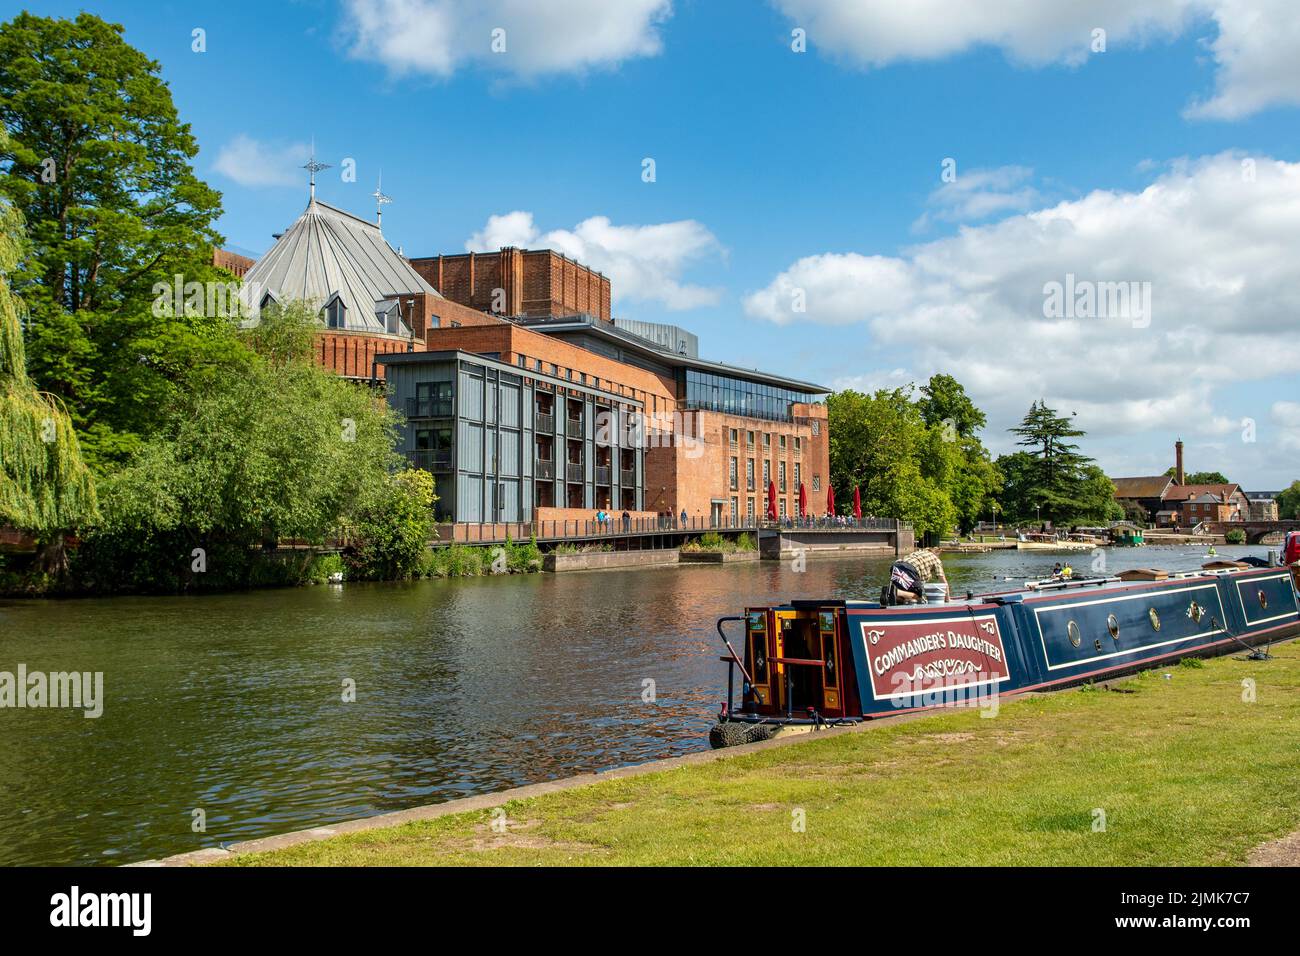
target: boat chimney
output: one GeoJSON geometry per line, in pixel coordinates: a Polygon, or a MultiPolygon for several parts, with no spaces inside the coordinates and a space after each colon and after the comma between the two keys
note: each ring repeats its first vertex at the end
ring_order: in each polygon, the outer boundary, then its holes
{"type": "Polygon", "coordinates": [[[1175,448],[1176,453],[1175,476],[1177,482],[1180,486],[1185,484],[1184,457],[1184,444],[1180,438],[1176,441],[1175,448]]]}

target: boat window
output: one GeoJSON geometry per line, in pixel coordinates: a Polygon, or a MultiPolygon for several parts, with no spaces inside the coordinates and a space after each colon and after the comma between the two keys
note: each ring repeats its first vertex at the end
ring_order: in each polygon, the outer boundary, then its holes
{"type": "Polygon", "coordinates": [[[1261,608],[1267,609],[1268,605],[1267,595],[1264,590],[1260,589],[1257,593],[1258,598],[1261,608]]]}
{"type": "Polygon", "coordinates": [[[1075,647],[1080,647],[1082,638],[1080,629],[1076,622],[1072,620],[1068,622],[1067,631],[1071,644],[1075,647]]]}
{"type": "Polygon", "coordinates": [[[1199,623],[1203,617],[1204,611],[1195,600],[1192,600],[1187,613],[1192,620],[1199,623]]]}
{"type": "Polygon", "coordinates": [[[1154,630],[1159,631],[1161,627],[1161,623],[1160,618],[1155,608],[1150,608],[1148,613],[1151,624],[1154,630]]]}
{"type": "Polygon", "coordinates": [[[1108,614],[1107,624],[1108,630],[1113,639],[1118,640],[1119,632],[1119,623],[1115,613],[1108,614]]]}

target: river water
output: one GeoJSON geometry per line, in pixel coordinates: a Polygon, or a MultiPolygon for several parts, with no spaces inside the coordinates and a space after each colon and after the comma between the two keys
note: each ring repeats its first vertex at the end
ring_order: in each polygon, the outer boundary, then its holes
{"type": "MultiPolygon", "coordinates": [[[[801,573],[789,561],[311,588],[211,596],[0,603],[0,670],[103,672],[103,714],[88,720],[80,710],[0,709],[0,864],[114,864],[134,861],[704,749],[707,729],[725,694],[726,672],[713,622],[746,606],[792,598],[877,598],[889,561],[861,557],[810,559],[801,573]],[[355,682],[355,701],[344,702],[345,681],[355,682]],[[195,833],[195,810],[202,810],[207,830],[195,833]]],[[[1060,555],[1002,551],[945,557],[954,592],[991,590],[1045,574],[1060,555]]],[[[1205,559],[1203,547],[1106,550],[1108,571],[1139,565],[1189,570],[1205,559]]],[[[1265,554],[1266,548],[1219,548],[1220,554],[1265,554]]],[[[1076,554],[1076,571],[1087,572],[1094,558],[1076,554]]]]}

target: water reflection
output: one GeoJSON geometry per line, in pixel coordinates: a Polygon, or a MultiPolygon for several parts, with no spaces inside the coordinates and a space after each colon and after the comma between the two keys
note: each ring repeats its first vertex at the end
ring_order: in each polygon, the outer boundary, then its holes
{"type": "MultiPolygon", "coordinates": [[[[811,596],[872,599],[878,595],[888,559],[811,559],[800,574],[784,563],[708,566],[265,592],[186,599],[0,603],[0,669],[104,671],[106,701],[102,718],[88,721],[77,711],[0,710],[0,863],[119,863],[697,750],[726,689],[713,620],[748,605],[811,596]],[[195,807],[206,811],[207,833],[190,830],[195,807]],[[345,678],[356,682],[356,702],[342,702],[345,678]],[[641,699],[646,679],[654,681],[655,702],[641,699]]],[[[1045,572],[1057,557],[1009,552],[947,558],[954,591],[987,590],[1045,572]]],[[[1140,563],[1193,568],[1204,554],[1197,549],[1108,551],[1111,570],[1140,563]]]]}

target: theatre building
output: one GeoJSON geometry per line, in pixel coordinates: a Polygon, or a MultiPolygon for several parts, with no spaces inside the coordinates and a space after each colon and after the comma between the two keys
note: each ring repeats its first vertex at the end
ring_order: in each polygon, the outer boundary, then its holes
{"type": "Polygon", "coordinates": [[[798,515],[801,485],[812,515],[826,510],[830,453],[822,386],[777,374],[700,358],[697,336],[676,325],[618,319],[612,313],[610,279],[552,250],[501,249],[497,252],[406,259],[384,240],[380,225],[312,198],[304,213],[244,275],[246,304],[254,314],[292,300],[308,301],[320,312],[317,361],[345,376],[383,385],[389,401],[404,418],[400,448],[411,464],[435,474],[440,521],[477,523],[590,520],[598,510],[644,519],[685,514],[695,525],[748,525],[765,514],[769,481],[774,488],[778,517],[798,515]]]}

